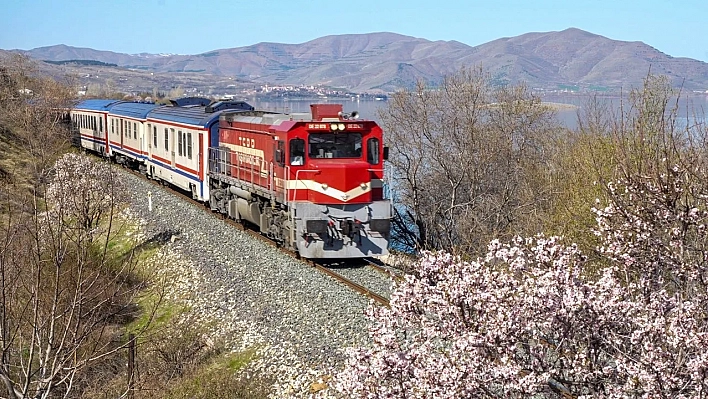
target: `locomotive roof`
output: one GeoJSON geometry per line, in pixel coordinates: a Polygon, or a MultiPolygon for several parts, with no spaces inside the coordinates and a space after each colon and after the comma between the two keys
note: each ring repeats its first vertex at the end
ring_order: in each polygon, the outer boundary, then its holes
{"type": "Polygon", "coordinates": [[[108,99],[87,99],[81,101],[75,105],[74,109],[100,111],[106,111],[110,110],[112,106],[123,102],[122,100],[108,99]]]}
{"type": "Polygon", "coordinates": [[[294,113],[288,114],[265,111],[237,112],[230,111],[222,114],[221,120],[222,119],[229,122],[238,122],[258,124],[274,125],[278,125],[285,121],[310,121],[312,118],[310,113],[294,113]]]}
{"type": "Polygon", "coordinates": [[[113,115],[117,115],[135,118],[138,119],[145,119],[150,111],[161,106],[156,104],[150,103],[126,102],[122,102],[111,107],[110,112],[113,115]]]}
{"type": "MultiPolygon", "coordinates": [[[[179,107],[171,106],[156,108],[149,113],[148,117],[154,119],[209,128],[214,123],[218,121],[219,117],[223,111],[230,108],[220,109],[215,109],[214,105],[219,103],[216,103],[205,107],[197,105],[179,107]]],[[[243,107],[252,110],[251,106],[243,102],[234,103],[234,107],[243,107]]]]}

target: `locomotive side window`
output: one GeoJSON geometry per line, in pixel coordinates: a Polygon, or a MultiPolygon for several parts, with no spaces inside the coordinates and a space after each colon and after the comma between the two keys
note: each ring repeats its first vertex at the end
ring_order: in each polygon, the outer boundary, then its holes
{"type": "Polygon", "coordinates": [[[158,138],[157,127],[155,126],[153,126],[153,147],[156,148],[157,148],[158,144],[158,138]]]}
{"type": "Polygon", "coordinates": [[[308,152],[310,158],[357,158],[361,156],[362,138],[360,133],[311,133],[308,140],[309,148],[308,152]]]}
{"type": "Polygon", "coordinates": [[[168,128],[165,128],[164,131],[164,145],[165,151],[169,151],[169,143],[168,128]]]}
{"type": "Polygon", "coordinates": [[[290,164],[294,166],[304,165],[305,145],[305,140],[297,138],[290,140],[290,149],[289,147],[290,155],[290,164]]]}
{"type": "Polygon", "coordinates": [[[192,136],[191,132],[188,132],[187,135],[186,143],[187,145],[187,155],[188,159],[192,159],[192,136]]]}
{"type": "Polygon", "coordinates": [[[379,164],[380,155],[379,154],[379,142],[378,138],[370,138],[367,142],[367,160],[370,164],[375,165],[379,164]]]}
{"type": "Polygon", "coordinates": [[[102,124],[103,119],[101,118],[99,118],[99,130],[102,134],[103,130],[103,122],[102,124]]]}
{"type": "Polygon", "coordinates": [[[135,121],[133,124],[133,135],[134,139],[137,139],[137,124],[135,121]]]}

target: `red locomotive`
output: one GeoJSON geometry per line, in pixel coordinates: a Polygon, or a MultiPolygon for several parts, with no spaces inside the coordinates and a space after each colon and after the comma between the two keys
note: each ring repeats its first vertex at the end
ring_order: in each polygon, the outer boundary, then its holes
{"type": "Polygon", "coordinates": [[[344,114],[340,104],[312,104],[311,114],[280,114],[261,111],[224,111],[219,118],[219,146],[210,148],[209,160],[210,204],[212,209],[258,225],[262,233],[297,251],[305,258],[350,258],[386,254],[390,231],[391,203],[383,194],[383,164],[387,151],[383,145],[382,130],[374,121],[358,120],[356,113],[344,114]]]}

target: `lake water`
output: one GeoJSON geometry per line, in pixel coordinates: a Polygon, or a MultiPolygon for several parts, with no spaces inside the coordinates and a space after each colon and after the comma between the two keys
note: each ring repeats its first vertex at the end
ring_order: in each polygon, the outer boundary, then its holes
{"type": "MultiPolygon", "coordinates": [[[[266,109],[278,112],[309,112],[311,103],[342,103],[345,114],[356,110],[362,119],[378,120],[378,109],[387,106],[387,102],[383,101],[348,99],[290,100],[270,100],[248,99],[249,104],[260,110],[266,109]]],[[[575,129],[578,125],[578,114],[586,105],[590,97],[586,95],[561,94],[559,95],[548,95],[541,97],[544,102],[556,103],[569,105],[571,107],[561,107],[556,111],[559,122],[570,129],[575,129]]],[[[681,116],[693,119],[694,114],[703,121],[708,115],[708,95],[692,95],[679,100],[679,112],[681,116]]],[[[619,110],[622,104],[620,97],[606,96],[608,97],[599,97],[599,101],[607,102],[609,109],[619,110]]],[[[628,105],[625,100],[624,106],[628,105]]]]}

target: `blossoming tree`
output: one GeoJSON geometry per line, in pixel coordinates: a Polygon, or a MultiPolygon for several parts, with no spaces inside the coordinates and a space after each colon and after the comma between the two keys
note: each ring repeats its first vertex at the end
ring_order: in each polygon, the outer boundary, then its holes
{"type": "Polygon", "coordinates": [[[706,238],[706,196],[692,184],[688,168],[667,164],[663,173],[617,181],[609,185],[610,201],[607,206],[594,210],[598,224],[595,232],[603,242],[592,264],[574,247],[555,237],[517,238],[507,245],[493,240],[485,257],[468,263],[445,253],[424,253],[415,275],[410,275],[394,289],[389,308],[371,306],[368,311],[373,346],[351,350],[347,367],[337,378],[335,387],[349,397],[428,398],[557,398],[708,398],[708,288],[706,238]]]}

